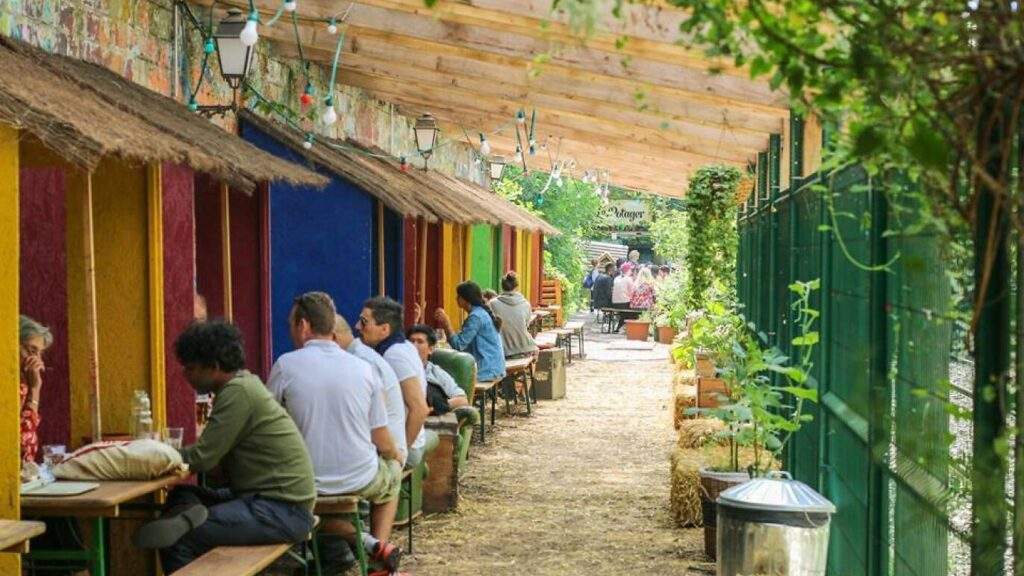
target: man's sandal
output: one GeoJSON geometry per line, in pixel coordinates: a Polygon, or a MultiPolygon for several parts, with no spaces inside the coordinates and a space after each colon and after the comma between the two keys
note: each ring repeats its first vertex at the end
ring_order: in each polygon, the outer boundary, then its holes
{"type": "Polygon", "coordinates": [[[372,560],[379,562],[383,565],[385,574],[392,574],[397,573],[400,564],[402,552],[400,548],[389,542],[380,541],[377,544],[373,553],[372,560]]]}

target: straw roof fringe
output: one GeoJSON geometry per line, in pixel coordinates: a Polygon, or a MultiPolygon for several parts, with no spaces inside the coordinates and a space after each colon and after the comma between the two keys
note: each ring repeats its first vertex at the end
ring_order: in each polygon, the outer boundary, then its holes
{"type": "Polygon", "coordinates": [[[0,121],[35,135],[48,147],[71,163],[93,169],[103,156],[112,155],[137,162],[168,162],[185,164],[243,191],[252,191],[262,181],[282,180],[297,184],[324,186],[328,180],[316,173],[268,154],[217,127],[172,99],[146,89],[101,66],[44,51],[17,40],[0,36],[0,121]]]}
{"type": "Polygon", "coordinates": [[[547,235],[559,235],[559,231],[545,221],[498,195],[478,185],[434,171],[426,171],[410,168],[404,172],[400,168],[400,161],[378,148],[364,145],[353,140],[340,141],[318,136],[318,141],[345,146],[345,150],[324,145],[314,146],[308,150],[303,149],[304,135],[282,123],[262,117],[251,111],[246,110],[239,113],[240,120],[271,136],[308,161],[358,186],[377,198],[393,210],[405,216],[422,217],[429,221],[444,221],[461,224],[489,223],[494,225],[505,224],[529,231],[539,231],[547,235]]]}

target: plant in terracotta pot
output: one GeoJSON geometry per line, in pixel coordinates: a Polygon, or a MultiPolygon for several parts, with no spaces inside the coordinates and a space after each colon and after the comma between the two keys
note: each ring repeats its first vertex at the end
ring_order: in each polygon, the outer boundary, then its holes
{"type": "Polygon", "coordinates": [[[638,318],[625,321],[625,331],[627,340],[646,341],[650,335],[651,319],[651,315],[650,311],[644,311],[638,318]]]}

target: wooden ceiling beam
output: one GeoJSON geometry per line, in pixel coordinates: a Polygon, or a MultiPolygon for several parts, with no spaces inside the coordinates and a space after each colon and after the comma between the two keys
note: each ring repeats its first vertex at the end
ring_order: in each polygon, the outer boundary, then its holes
{"type": "MultiPolygon", "coordinates": [[[[726,74],[715,74],[673,63],[641,58],[627,58],[616,52],[606,52],[582,46],[557,46],[548,41],[513,33],[500,27],[492,28],[448,22],[434,16],[407,12],[354,2],[346,20],[354,33],[367,28],[436,43],[468,49],[476,52],[507,57],[530,63],[537,59],[544,59],[554,65],[632,81],[675,88],[722,103],[763,106],[768,108],[785,109],[787,105],[785,95],[770,88],[768,84],[726,74]]],[[[339,13],[339,2],[326,0],[308,0],[303,6],[302,17],[327,18],[339,13]]],[[[279,7],[277,0],[258,0],[257,5],[267,13],[279,7]]],[[[245,5],[239,0],[225,0],[222,5],[245,5]]],[[[210,0],[198,0],[197,3],[209,5],[210,0]]],[[[324,25],[318,25],[324,35],[324,25]]]]}
{"type": "MultiPolygon", "coordinates": [[[[523,63],[509,64],[482,60],[461,54],[430,52],[431,48],[388,35],[361,32],[353,34],[351,28],[344,46],[340,64],[341,78],[348,71],[432,81],[520,100],[534,98],[554,107],[564,107],[570,110],[597,104],[620,113],[640,114],[651,122],[667,121],[710,129],[727,129],[734,133],[751,135],[776,133],[781,130],[786,113],[778,110],[767,111],[724,107],[693,99],[670,89],[655,89],[616,79],[583,77],[577,72],[550,68],[534,77],[523,63]]],[[[328,37],[307,30],[303,34],[309,38],[304,50],[305,57],[328,63],[333,61],[334,46],[326,44],[328,37]]],[[[294,57],[298,54],[288,35],[276,33],[270,37],[281,41],[275,46],[282,55],[294,57]]]]}
{"type": "MultiPolygon", "coordinates": [[[[720,160],[744,163],[757,153],[758,147],[738,147],[720,135],[719,140],[692,138],[682,135],[620,123],[573,113],[537,108],[538,125],[540,130],[584,141],[601,142],[615,142],[617,146],[643,146],[669,154],[682,153],[707,157],[709,162],[720,160]]],[[[350,72],[344,79],[345,84],[360,88],[388,100],[399,102],[415,102],[426,106],[468,111],[507,119],[510,123],[522,104],[513,101],[486,97],[463,90],[437,87],[406,81],[395,81],[350,72]]]]}

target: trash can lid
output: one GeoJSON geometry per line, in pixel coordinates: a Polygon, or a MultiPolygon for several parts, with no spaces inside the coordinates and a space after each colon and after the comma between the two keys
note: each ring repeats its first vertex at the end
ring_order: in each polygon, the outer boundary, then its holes
{"type": "Polygon", "coordinates": [[[722,492],[717,499],[718,505],[750,510],[785,512],[818,513],[834,514],[837,510],[832,503],[816,491],[803,483],[792,479],[788,472],[771,472],[768,477],[752,479],[742,484],[730,488],[722,492]]]}

